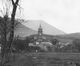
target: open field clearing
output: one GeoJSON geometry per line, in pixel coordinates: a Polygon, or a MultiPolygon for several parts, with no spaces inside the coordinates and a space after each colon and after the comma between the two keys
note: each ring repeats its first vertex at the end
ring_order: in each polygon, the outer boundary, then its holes
{"type": "Polygon", "coordinates": [[[75,63],[80,63],[80,53],[26,53],[22,54],[16,54],[14,58],[14,62],[13,60],[10,64],[13,66],[63,66],[68,65],[66,66],[70,65],[68,64],[72,62],[75,63]]]}

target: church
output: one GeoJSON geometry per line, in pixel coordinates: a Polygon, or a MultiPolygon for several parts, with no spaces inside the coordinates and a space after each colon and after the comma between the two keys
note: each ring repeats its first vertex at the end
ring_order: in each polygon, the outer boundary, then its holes
{"type": "Polygon", "coordinates": [[[49,38],[47,38],[52,36],[48,35],[47,35],[43,33],[43,29],[40,23],[37,33],[37,34],[32,35],[29,37],[32,37],[35,41],[39,43],[39,44],[43,42],[49,42],[49,38]]]}
{"type": "Polygon", "coordinates": [[[53,45],[50,41],[48,38],[47,40],[47,38],[43,32],[43,28],[42,27],[40,23],[37,34],[31,35],[30,38],[31,36],[34,40],[34,43],[30,43],[29,46],[38,46],[42,49],[46,51],[47,51],[47,47],[49,47],[53,45]]]}

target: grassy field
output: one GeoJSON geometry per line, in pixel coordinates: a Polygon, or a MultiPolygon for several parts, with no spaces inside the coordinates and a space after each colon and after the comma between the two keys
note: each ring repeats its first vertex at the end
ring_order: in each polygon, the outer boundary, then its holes
{"type": "Polygon", "coordinates": [[[14,61],[13,61],[9,63],[13,66],[66,66],[64,65],[68,66],[70,62],[76,63],[80,63],[80,53],[53,53],[47,52],[49,53],[28,53],[16,54],[14,58],[14,61]]]}

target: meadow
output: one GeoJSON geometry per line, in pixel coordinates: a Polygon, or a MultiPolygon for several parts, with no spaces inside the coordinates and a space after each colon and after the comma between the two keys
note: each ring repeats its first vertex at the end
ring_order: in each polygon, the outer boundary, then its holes
{"type": "Polygon", "coordinates": [[[74,64],[78,63],[79,65],[80,61],[80,53],[56,53],[44,52],[46,53],[42,52],[40,53],[27,53],[17,54],[12,58],[15,60],[11,60],[13,61],[9,63],[13,66],[68,66],[71,64],[69,63],[74,63],[74,64]]]}

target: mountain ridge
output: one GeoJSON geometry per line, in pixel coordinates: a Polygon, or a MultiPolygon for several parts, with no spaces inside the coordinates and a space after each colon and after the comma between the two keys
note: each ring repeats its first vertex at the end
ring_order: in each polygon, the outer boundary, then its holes
{"type": "Polygon", "coordinates": [[[40,26],[41,24],[43,31],[43,33],[49,35],[61,35],[66,34],[64,32],[46,23],[45,21],[41,20],[26,20],[18,19],[17,22],[19,22],[18,27],[15,31],[15,35],[25,36],[24,37],[31,35],[36,34],[38,33],[38,29],[40,26]]]}
{"type": "Polygon", "coordinates": [[[24,25],[20,23],[19,22],[18,27],[15,31],[14,33],[16,37],[17,36],[19,35],[21,37],[25,37],[30,35],[35,34],[38,32],[34,30],[33,30],[28,27],[27,27],[24,25]]]}
{"type": "Polygon", "coordinates": [[[66,33],[62,31],[49,24],[42,20],[28,20],[26,24],[26,22],[24,22],[24,25],[36,31],[38,31],[39,26],[41,25],[43,30],[43,33],[46,34],[50,35],[48,34],[53,35],[57,35],[64,34],[66,33]]]}
{"type": "Polygon", "coordinates": [[[74,33],[73,33],[62,35],[58,35],[61,37],[68,38],[79,39],[80,39],[80,33],[78,32],[74,33]]]}

